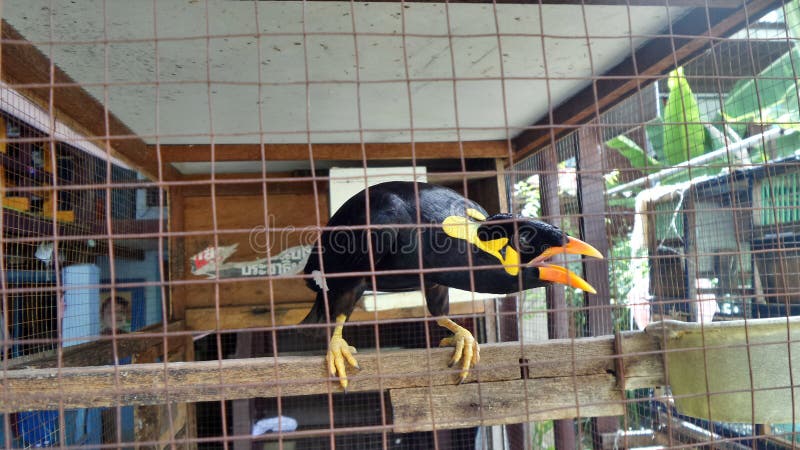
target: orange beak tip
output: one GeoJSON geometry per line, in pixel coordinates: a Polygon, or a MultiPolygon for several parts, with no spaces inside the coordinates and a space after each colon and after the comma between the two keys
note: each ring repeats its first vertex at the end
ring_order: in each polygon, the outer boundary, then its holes
{"type": "Polygon", "coordinates": [[[569,237],[568,242],[565,246],[567,253],[574,254],[578,254],[582,255],[596,258],[601,259],[605,259],[601,252],[589,244],[579,239],[573,237],[569,237]]]}
{"type": "Polygon", "coordinates": [[[590,284],[574,273],[563,267],[554,265],[545,265],[540,267],[539,268],[539,278],[542,280],[561,284],[585,291],[592,294],[596,294],[596,291],[590,284]]]}

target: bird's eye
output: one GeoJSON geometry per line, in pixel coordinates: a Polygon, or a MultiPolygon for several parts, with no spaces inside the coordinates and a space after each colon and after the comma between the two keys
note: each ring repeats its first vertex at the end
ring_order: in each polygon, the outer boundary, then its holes
{"type": "Polygon", "coordinates": [[[527,253],[535,250],[535,234],[527,230],[519,232],[519,241],[520,251],[527,253]]]}

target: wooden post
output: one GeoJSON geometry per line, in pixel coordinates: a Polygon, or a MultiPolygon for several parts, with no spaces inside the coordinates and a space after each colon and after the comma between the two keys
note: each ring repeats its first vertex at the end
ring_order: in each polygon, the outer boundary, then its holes
{"type": "MultiPolygon", "coordinates": [[[[551,145],[540,153],[538,159],[540,174],[540,197],[543,220],[558,226],[561,215],[560,203],[558,193],[558,160],[555,148],[551,145]]],[[[550,285],[546,289],[546,294],[548,326],[548,338],[553,339],[565,339],[570,337],[570,316],[567,307],[564,288],[550,285]]],[[[556,450],[572,450],[576,448],[576,441],[574,421],[570,419],[554,420],[554,441],[556,450]]]]}
{"type": "MultiPolygon", "coordinates": [[[[183,189],[179,187],[173,186],[169,189],[168,205],[169,209],[168,222],[168,232],[179,232],[185,230],[184,214],[185,206],[184,201],[185,197],[183,189]]],[[[171,281],[183,279],[185,275],[184,270],[184,260],[185,250],[183,237],[169,237],[169,258],[170,262],[169,266],[170,270],[169,276],[171,281]]],[[[167,317],[172,321],[176,317],[184,318],[185,308],[185,286],[172,286],[170,292],[167,317]]]]}
{"type": "Polygon", "coordinates": [[[499,208],[499,212],[506,213],[510,212],[509,204],[509,200],[506,179],[505,162],[505,158],[498,158],[494,160],[497,173],[496,177],[499,208]]]}
{"type": "MultiPolygon", "coordinates": [[[[581,215],[580,220],[582,237],[604,255],[608,254],[609,248],[605,223],[606,216],[605,201],[605,188],[602,145],[599,135],[599,130],[591,126],[580,128],[579,135],[578,172],[579,188],[578,192],[581,215]]],[[[584,260],[584,278],[597,290],[597,294],[587,294],[587,310],[589,334],[593,336],[613,333],[612,316],[610,306],[610,294],[607,259],[584,260]]]]}
{"type": "MultiPolygon", "coordinates": [[[[600,138],[600,130],[594,121],[578,130],[579,144],[577,159],[581,232],[582,238],[599,250],[601,254],[607,255],[609,249],[605,223],[606,216],[605,201],[605,187],[602,140],[600,138]]],[[[607,260],[584,261],[584,277],[596,290],[598,294],[586,294],[587,319],[590,336],[596,336],[610,334],[614,331],[610,303],[609,270],[607,260]]],[[[602,449],[602,434],[616,431],[618,424],[617,417],[605,417],[592,419],[592,432],[594,449],[602,449]]]]}
{"type": "MultiPolygon", "coordinates": [[[[186,438],[196,437],[196,433],[191,435],[190,419],[194,413],[188,402],[178,403],[167,402],[163,404],[139,405],[134,408],[134,442],[155,441],[161,442],[157,448],[162,449],[168,448],[166,442],[175,439],[177,435],[186,438]]],[[[163,354],[163,345],[155,345],[150,350],[134,354],[134,364],[155,363],[157,359],[162,358],[170,362],[180,362],[191,361],[194,351],[186,347],[193,347],[192,337],[184,338],[173,336],[166,354],[163,354]]],[[[104,411],[104,416],[108,416],[110,423],[115,423],[117,411],[111,409],[104,411]],[[112,414],[105,414],[109,410],[112,414]]],[[[111,443],[116,442],[116,436],[111,438],[111,443]]]]}
{"type": "MultiPolygon", "coordinates": [[[[237,437],[248,436],[251,431],[250,427],[254,411],[254,399],[238,399],[232,401],[232,409],[233,435],[237,437]]],[[[253,332],[241,332],[237,333],[235,358],[248,358],[253,356],[253,332]]],[[[241,438],[233,441],[233,450],[250,450],[252,447],[252,440],[241,438]]]]}
{"type": "MultiPolygon", "coordinates": [[[[186,402],[186,428],[185,437],[187,441],[182,444],[182,448],[189,450],[197,450],[197,442],[188,442],[188,440],[197,438],[197,422],[196,403],[192,402],[186,402]]],[[[192,336],[186,336],[185,338],[184,357],[184,361],[191,362],[195,361],[194,341],[192,336]]]]}
{"type": "MultiPolygon", "coordinates": [[[[499,321],[497,322],[499,326],[498,335],[500,342],[509,341],[515,341],[519,339],[519,333],[517,309],[517,302],[518,298],[515,296],[510,296],[499,300],[496,304],[496,310],[499,315],[499,321]]],[[[499,212],[510,212],[508,193],[506,186],[505,160],[501,158],[496,158],[495,165],[497,172],[496,180],[498,193],[499,212]]],[[[525,448],[525,428],[526,424],[505,424],[505,429],[507,436],[510,449],[525,448]]]]}
{"type": "MultiPolygon", "coordinates": [[[[519,337],[519,318],[517,305],[518,301],[518,296],[509,296],[499,300],[500,328],[500,342],[518,341],[519,337]]],[[[512,450],[521,449],[525,449],[526,435],[525,428],[528,424],[516,423],[506,425],[506,431],[509,445],[512,450]]]]}
{"type": "MultiPolygon", "coordinates": [[[[540,154],[538,159],[540,174],[540,183],[542,218],[549,223],[558,226],[561,215],[560,202],[558,196],[558,188],[557,157],[555,149],[549,147],[540,154]]],[[[564,289],[560,287],[547,286],[548,332],[550,339],[570,338],[569,329],[570,317],[567,307],[564,289]]]]}

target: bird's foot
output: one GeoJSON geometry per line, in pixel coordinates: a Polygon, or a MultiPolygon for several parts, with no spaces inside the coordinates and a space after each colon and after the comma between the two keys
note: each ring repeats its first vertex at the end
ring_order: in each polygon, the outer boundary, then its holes
{"type": "Polygon", "coordinates": [[[330,375],[339,377],[339,381],[343,389],[346,391],[348,383],[345,361],[358,370],[361,370],[356,360],[352,355],[358,353],[355,347],[351,346],[340,336],[335,335],[330,339],[329,347],[326,358],[330,375]]]}
{"type": "Polygon", "coordinates": [[[480,361],[480,355],[478,342],[468,330],[462,327],[458,326],[453,336],[443,338],[440,342],[440,347],[449,346],[455,347],[453,355],[449,364],[451,367],[460,361],[461,371],[459,375],[458,385],[464,382],[468,375],[470,367],[474,366],[480,361]]]}

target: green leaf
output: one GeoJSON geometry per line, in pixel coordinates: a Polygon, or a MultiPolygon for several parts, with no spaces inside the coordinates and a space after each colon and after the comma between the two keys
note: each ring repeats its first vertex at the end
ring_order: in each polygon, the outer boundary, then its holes
{"type": "Polygon", "coordinates": [[[616,207],[632,211],[635,210],[635,196],[625,197],[616,196],[607,199],[607,207],[616,207]]]}
{"type": "Polygon", "coordinates": [[[630,161],[632,167],[650,173],[660,170],[663,166],[657,161],[651,157],[632,140],[622,134],[606,142],[607,146],[617,150],[623,156],[630,161]]]}
{"type": "Polygon", "coordinates": [[[741,134],[745,134],[748,123],[774,123],[778,117],[789,118],[784,122],[791,123],[800,122],[800,108],[798,104],[798,83],[794,75],[795,71],[794,65],[800,60],[800,49],[796,46],[771,64],[753,79],[740,80],[724,100],[724,113],[723,118],[727,121],[741,134]]]}
{"type": "Polygon", "coordinates": [[[669,73],[668,84],[670,91],[664,111],[664,138],[663,145],[665,157],[668,164],[673,165],[678,164],[692,158],[702,155],[705,151],[705,128],[701,120],[698,104],[684,75],[683,68],[681,67],[669,73]]]}

